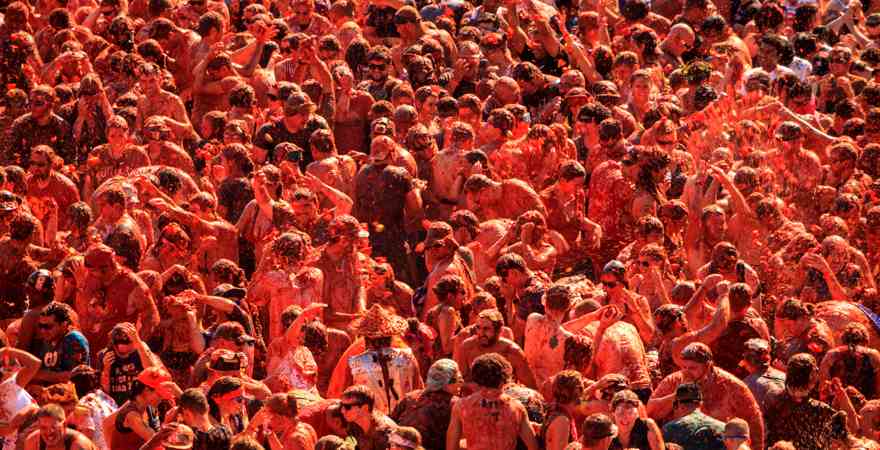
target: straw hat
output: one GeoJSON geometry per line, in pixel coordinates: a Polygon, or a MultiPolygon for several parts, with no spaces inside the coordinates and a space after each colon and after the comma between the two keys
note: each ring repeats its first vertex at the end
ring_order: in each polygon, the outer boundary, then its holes
{"type": "Polygon", "coordinates": [[[408,328],[408,324],[405,319],[396,315],[377,304],[373,304],[363,317],[357,320],[355,328],[359,334],[369,338],[375,338],[390,337],[404,334],[408,328]]]}

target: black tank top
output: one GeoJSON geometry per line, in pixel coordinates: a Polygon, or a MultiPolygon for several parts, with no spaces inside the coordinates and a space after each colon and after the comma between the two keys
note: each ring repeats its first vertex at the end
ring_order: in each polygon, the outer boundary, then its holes
{"type": "Polygon", "coordinates": [[[636,420],[630,433],[630,441],[628,446],[624,447],[617,436],[614,439],[609,446],[609,450],[640,449],[638,450],[651,450],[648,438],[648,428],[645,421],[640,418],[636,420]]]}
{"type": "MultiPolygon", "coordinates": [[[[65,434],[63,439],[64,445],[64,450],[70,450],[72,446],[74,439],[74,432],[70,430],[65,430],[65,434]]],[[[39,450],[47,450],[47,446],[41,435],[39,438],[39,450]]]]}

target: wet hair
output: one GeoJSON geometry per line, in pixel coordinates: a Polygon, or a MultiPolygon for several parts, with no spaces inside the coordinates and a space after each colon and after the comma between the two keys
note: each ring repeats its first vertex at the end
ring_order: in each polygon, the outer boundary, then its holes
{"type": "Polygon", "coordinates": [[[592,360],[593,348],[593,343],[588,337],[581,335],[572,335],[565,339],[563,357],[564,367],[576,370],[578,370],[592,360]]]}
{"type": "Polygon", "coordinates": [[[236,166],[240,169],[245,176],[250,175],[253,171],[255,166],[249,155],[247,148],[243,145],[239,144],[230,144],[223,147],[222,154],[223,158],[233,161],[236,166]]]}
{"type": "Polygon", "coordinates": [[[256,96],[254,89],[250,85],[242,83],[234,87],[229,94],[229,104],[233,107],[250,108],[255,104],[256,96]]]}
{"type": "Polygon", "coordinates": [[[213,29],[215,29],[221,32],[224,20],[222,15],[214,11],[208,11],[199,18],[195,31],[202,37],[206,37],[213,29]]]}
{"type": "Polygon", "coordinates": [[[26,241],[32,238],[37,229],[38,223],[36,218],[29,214],[25,213],[15,215],[9,225],[9,235],[12,240],[21,241],[26,241]]]}
{"type": "Polygon", "coordinates": [[[67,214],[73,228],[84,230],[91,224],[93,218],[91,209],[87,203],[81,201],[71,204],[67,209],[67,214]]]}
{"type": "Polygon", "coordinates": [[[556,311],[567,311],[573,303],[576,294],[569,285],[555,284],[545,291],[544,298],[547,308],[556,311]]]}
{"type": "Polygon", "coordinates": [[[528,270],[525,260],[519,255],[514,253],[508,253],[501,256],[497,261],[495,267],[495,272],[503,279],[510,270],[518,270],[524,272],[528,270]]]}
{"type": "Polygon", "coordinates": [[[730,301],[731,310],[737,312],[745,310],[751,305],[752,291],[748,284],[744,283],[734,283],[729,288],[728,294],[730,301]]]}
{"type": "Polygon", "coordinates": [[[142,254],[141,246],[138,237],[132,229],[126,226],[119,226],[114,228],[104,240],[104,244],[113,249],[116,255],[122,257],[122,262],[124,266],[134,271],[138,270],[142,254]]]}
{"type": "Polygon", "coordinates": [[[583,395],[584,387],[582,375],[578,371],[572,370],[564,370],[555,375],[553,382],[552,389],[554,399],[557,403],[562,405],[573,404],[577,404],[583,395]]]}
{"type": "Polygon", "coordinates": [[[51,302],[41,311],[40,316],[45,317],[52,317],[57,323],[61,324],[70,323],[74,313],[71,307],[63,303],[55,302],[51,302]]]}
{"type": "Polygon", "coordinates": [[[366,386],[358,384],[359,385],[353,385],[345,389],[340,398],[349,398],[368,406],[368,410],[372,411],[375,404],[375,397],[372,391],[366,386]]]}
{"type": "Polygon", "coordinates": [[[229,450],[264,450],[264,447],[255,439],[249,436],[244,435],[240,435],[232,439],[232,441],[229,450]]]}
{"type": "Polygon", "coordinates": [[[500,388],[509,381],[512,373],[512,368],[508,360],[498,353],[487,353],[478,357],[472,362],[470,370],[472,380],[478,385],[485,388],[496,389],[500,388]]]}
{"type": "Polygon", "coordinates": [[[87,365],[83,364],[75,367],[71,372],[70,381],[74,386],[77,396],[81,398],[92,392],[100,386],[99,379],[99,375],[95,369],[87,365]]]}
{"type": "Polygon", "coordinates": [[[327,349],[328,343],[327,330],[323,323],[319,321],[313,321],[302,326],[303,340],[303,344],[315,354],[319,353],[327,349]]]}
{"type": "Polygon", "coordinates": [[[209,402],[204,392],[198,388],[190,388],[185,390],[177,401],[178,406],[182,409],[192,411],[193,413],[201,415],[209,412],[209,402]]]}
{"type": "Polygon", "coordinates": [[[869,340],[869,336],[867,328],[861,323],[854,322],[846,325],[846,326],[841,334],[841,340],[843,344],[852,348],[856,346],[863,346],[868,344],[869,340]]]}
{"type": "Polygon", "coordinates": [[[242,287],[246,279],[244,271],[236,265],[233,261],[226,259],[218,259],[211,267],[210,272],[214,275],[218,282],[218,284],[227,283],[237,287],[242,287]]]}
{"type": "Polygon", "coordinates": [[[446,302],[449,298],[465,291],[465,286],[463,280],[457,275],[447,275],[440,278],[432,289],[437,296],[439,301],[446,302]]]}
{"type": "Polygon", "coordinates": [[[219,407],[214,398],[219,397],[242,388],[242,384],[239,378],[228,376],[223,376],[214,382],[209,389],[206,395],[210,406],[210,413],[216,420],[220,420],[220,412],[219,407]]]}

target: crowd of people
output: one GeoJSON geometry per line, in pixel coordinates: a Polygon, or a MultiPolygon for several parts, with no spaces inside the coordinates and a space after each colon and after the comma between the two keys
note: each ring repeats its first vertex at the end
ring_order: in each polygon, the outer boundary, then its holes
{"type": "Polygon", "coordinates": [[[3,450],[649,450],[880,449],[880,1],[861,0],[4,0],[0,5],[0,431],[3,450]]]}

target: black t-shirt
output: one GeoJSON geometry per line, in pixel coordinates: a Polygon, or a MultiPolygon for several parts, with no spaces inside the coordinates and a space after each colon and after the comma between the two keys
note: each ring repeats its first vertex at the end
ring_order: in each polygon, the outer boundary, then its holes
{"type": "Polygon", "coordinates": [[[245,178],[227,178],[220,185],[218,191],[218,204],[226,208],[224,219],[232,223],[236,223],[249,202],[254,199],[254,193],[251,183],[245,178]]]}
{"type": "Polygon", "coordinates": [[[232,437],[231,431],[223,425],[216,425],[207,431],[203,431],[194,429],[194,437],[193,450],[226,450],[230,448],[232,437]]]}
{"type": "MultiPolygon", "coordinates": [[[[139,355],[137,351],[134,351],[125,357],[121,357],[117,354],[115,359],[109,370],[110,370],[109,390],[108,394],[115,400],[118,405],[124,404],[129,398],[132,383],[144,368],[139,355]]],[[[105,349],[99,352],[96,357],[96,369],[99,373],[103,370],[104,356],[107,352],[113,350],[105,349]]]]}
{"type": "Polygon", "coordinates": [[[303,172],[313,159],[310,149],[309,140],[313,132],[319,129],[325,129],[330,130],[330,126],[324,118],[316,114],[312,114],[303,128],[296,132],[289,131],[284,125],[282,120],[279,120],[265,124],[257,131],[254,140],[254,145],[267,151],[267,160],[278,160],[278,156],[275,155],[275,147],[279,144],[285,142],[293,143],[302,149],[304,153],[300,162],[300,166],[303,172]]]}

